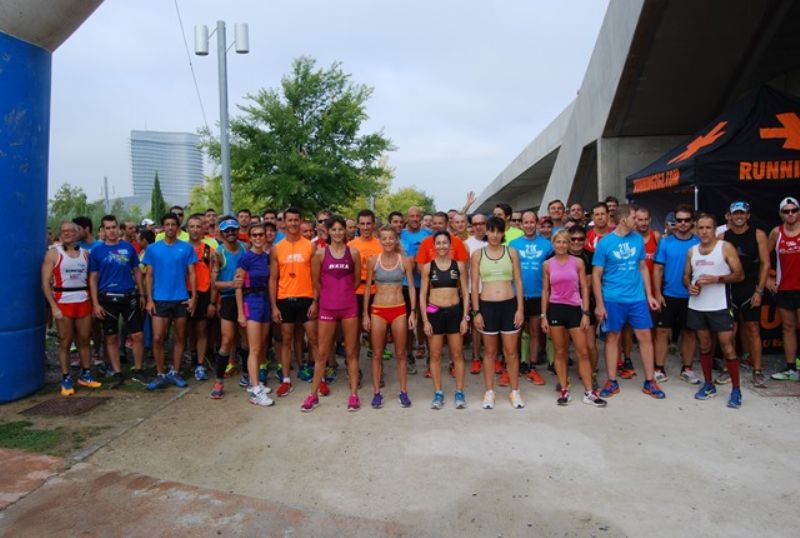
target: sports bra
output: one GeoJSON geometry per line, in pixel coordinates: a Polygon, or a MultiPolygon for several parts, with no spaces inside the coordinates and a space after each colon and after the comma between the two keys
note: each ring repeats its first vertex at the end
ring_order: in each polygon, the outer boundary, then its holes
{"type": "Polygon", "coordinates": [[[382,254],[379,254],[377,258],[374,273],[375,282],[381,284],[393,284],[402,285],[405,274],[402,264],[402,258],[399,254],[397,264],[392,268],[388,269],[383,266],[382,261],[382,254]]]}
{"type": "Polygon", "coordinates": [[[444,288],[457,288],[459,283],[460,273],[457,262],[455,260],[451,260],[450,267],[446,270],[440,270],[436,264],[435,259],[429,263],[429,277],[431,288],[435,289],[444,288]]]}
{"type": "Polygon", "coordinates": [[[497,259],[490,258],[486,247],[481,249],[481,257],[479,267],[481,281],[485,283],[503,281],[513,281],[513,264],[507,247],[503,246],[503,255],[497,259]]]}

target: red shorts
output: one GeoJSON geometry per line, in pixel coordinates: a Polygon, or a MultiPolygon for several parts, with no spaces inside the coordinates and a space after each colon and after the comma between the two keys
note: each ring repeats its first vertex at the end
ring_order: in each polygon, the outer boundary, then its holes
{"type": "Polygon", "coordinates": [[[76,319],[85,317],[91,314],[92,310],[92,304],[90,300],[78,303],[64,303],[58,304],[59,309],[64,316],[68,318],[76,319]]]}
{"type": "Polygon", "coordinates": [[[371,315],[379,317],[385,320],[387,324],[391,324],[396,319],[401,316],[405,316],[407,313],[405,303],[400,303],[402,304],[389,306],[372,305],[371,315]]]}

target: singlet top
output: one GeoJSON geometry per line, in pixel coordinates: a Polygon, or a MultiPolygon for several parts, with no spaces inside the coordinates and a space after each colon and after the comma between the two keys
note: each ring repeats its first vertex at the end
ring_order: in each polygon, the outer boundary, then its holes
{"type": "Polygon", "coordinates": [[[580,282],[576,258],[570,255],[564,263],[559,262],[555,257],[548,260],[548,269],[550,281],[550,293],[549,302],[552,304],[562,304],[574,306],[582,306],[580,291],[580,282]]]}
{"type": "Polygon", "coordinates": [[[382,252],[377,258],[374,270],[374,278],[376,283],[383,284],[393,284],[402,285],[405,272],[402,263],[402,256],[398,256],[397,264],[392,268],[387,268],[382,265],[382,252]]]}
{"type": "Polygon", "coordinates": [[[88,290],[89,251],[79,247],[76,257],[72,257],[67,254],[62,245],[58,244],[53,246],[58,254],[58,259],[54,267],[52,281],[55,302],[59,304],[83,303],[89,299],[88,290]]]}
{"type": "Polygon", "coordinates": [[[731,244],[736,248],[744,273],[744,281],[730,285],[733,288],[739,288],[749,290],[750,294],[758,283],[760,265],[760,261],[756,231],[754,227],[749,227],[744,233],[738,234],[729,229],[724,232],[723,239],[731,244]]]}
{"type": "Polygon", "coordinates": [[[356,302],[354,280],[355,263],[350,248],[346,246],[344,254],[341,258],[337,258],[332,255],[329,246],[324,248],[324,255],[320,270],[320,296],[319,307],[326,309],[341,309],[356,302]]]}
{"type": "Polygon", "coordinates": [[[460,274],[458,264],[455,260],[451,260],[451,264],[447,270],[440,270],[437,265],[435,259],[429,263],[429,275],[430,285],[432,289],[447,288],[453,288],[457,289],[459,284],[460,274]]]}
{"type": "Polygon", "coordinates": [[[252,250],[246,250],[239,259],[237,266],[245,271],[242,289],[245,298],[268,298],[268,286],[270,266],[269,254],[266,252],[257,253],[252,250]]]}
{"type": "Polygon", "coordinates": [[[503,255],[497,259],[493,259],[489,257],[487,247],[481,248],[481,257],[479,265],[480,279],[483,283],[503,281],[513,281],[513,264],[507,247],[503,246],[503,255]]]}
{"type": "MultiPolygon", "coordinates": [[[[732,272],[724,258],[723,249],[724,241],[718,240],[711,252],[707,254],[700,253],[700,244],[691,247],[692,283],[696,282],[701,276],[726,276],[732,272]]],[[[729,309],[727,285],[723,283],[703,284],[699,295],[690,295],[688,305],[690,309],[708,312],[729,309]]]]}
{"type": "Polygon", "coordinates": [[[777,266],[776,269],[776,279],[779,291],[796,291],[800,290],[800,233],[792,237],[787,236],[783,224],[778,229],[778,239],[776,243],[777,266]]]}
{"type": "Polygon", "coordinates": [[[657,249],[658,244],[656,240],[656,234],[652,231],[650,231],[648,239],[645,243],[645,263],[649,273],[652,282],[653,273],[654,267],[654,261],[657,249]]]}
{"type": "MultiPolygon", "coordinates": [[[[245,247],[240,242],[238,252],[230,252],[225,246],[221,246],[220,251],[222,255],[221,267],[218,272],[217,280],[221,282],[229,282],[234,280],[239,260],[245,251],[245,247]]],[[[235,296],[235,288],[222,288],[220,291],[220,296],[235,296]]]]}
{"type": "Polygon", "coordinates": [[[288,238],[273,246],[277,258],[278,268],[277,299],[294,298],[313,298],[314,294],[311,273],[311,260],[314,250],[314,245],[307,238],[301,237],[292,242],[288,238]]]}
{"type": "MultiPolygon", "coordinates": [[[[211,278],[210,260],[216,250],[201,240],[198,246],[193,246],[198,261],[195,265],[195,271],[196,287],[197,291],[203,293],[210,290],[211,278]]],[[[188,287],[188,278],[187,280],[187,289],[188,287]]]]}

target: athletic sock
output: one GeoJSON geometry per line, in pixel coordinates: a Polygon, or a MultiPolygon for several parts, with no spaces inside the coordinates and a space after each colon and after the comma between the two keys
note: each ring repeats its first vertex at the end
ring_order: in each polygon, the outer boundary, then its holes
{"type": "Polygon", "coordinates": [[[700,356],[700,360],[704,377],[705,383],[711,383],[713,375],[712,370],[713,359],[711,353],[702,354],[701,352],[700,356]]]}
{"type": "Polygon", "coordinates": [[[740,365],[738,359],[727,359],[726,362],[728,372],[731,378],[732,388],[739,388],[740,384],[740,365]]]}
{"type": "Polygon", "coordinates": [[[64,373],[66,374],[62,374],[62,381],[67,379],[70,378],[70,374],[68,373],[64,373]]]}
{"type": "Polygon", "coordinates": [[[225,373],[229,360],[229,355],[224,355],[220,353],[217,353],[216,362],[216,379],[224,379],[225,373]]]}

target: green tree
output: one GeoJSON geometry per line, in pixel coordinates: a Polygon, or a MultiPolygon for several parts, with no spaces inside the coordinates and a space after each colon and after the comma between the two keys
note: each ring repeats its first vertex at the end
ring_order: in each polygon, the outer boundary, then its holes
{"type": "Polygon", "coordinates": [[[150,218],[156,222],[160,222],[160,219],[166,214],[168,209],[166,201],[165,201],[161,190],[158,172],[155,172],[154,185],[151,194],[151,201],[150,218]]]}
{"type": "MultiPolygon", "coordinates": [[[[259,200],[268,200],[277,207],[297,206],[306,212],[312,212],[324,207],[337,208],[347,205],[355,198],[373,193],[385,172],[378,159],[392,148],[391,141],[380,132],[361,134],[362,123],[368,118],[365,105],[372,93],[372,88],[352,82],[339,63],[335,63],[328,69],[316,68],[316,60],[302,56],[293,62],[291,74],[282,79],[280,90],[261,90],[246,97],[250,104],[239,106],[243,115],[230,120],[232,183],[246,185],[249,192],[259,200]]],[[[220,160],[219,142],[206,129],[203,142],[211,157],[220,160]]]]}
{"type": "Polygon", "coordinates": [[[53,230],[57,230],[61,221],[70,220],[78,216],[87,216],[97,225],[103,213],[103,201],[88,202],[88,198],[82,188],[67,183],[63,183],[59,188],[51,200],[49,200],[48,215],[48,224],[53,230]]]}
{"type": "MultiPolygon", "coordinates": [[[[202,184],[194,186],[191,193],[189,204],[192,212],[203,212],[210,207],[222,212],[222,188],[220,175],[206,178],[202,184]]],[[[245,183],[237,183],[232,185],[232,208],[234,212],[245,207],[256,213],[271,206],[272,202],[269,198],[259,199],[251,193],[245,183]]]]}
{"type": "Polygon", "coordinates": [[[399,211],[405,214],[409,208],[415,206],[420,207],[423,214],[436,212],[435,206],[433,198],[428,195],[423,191],[419,190],[414,187],[405,187],[380,198],[376,202],[376,211],[378,215],[384,218],[392,211],[399,211]]]}

